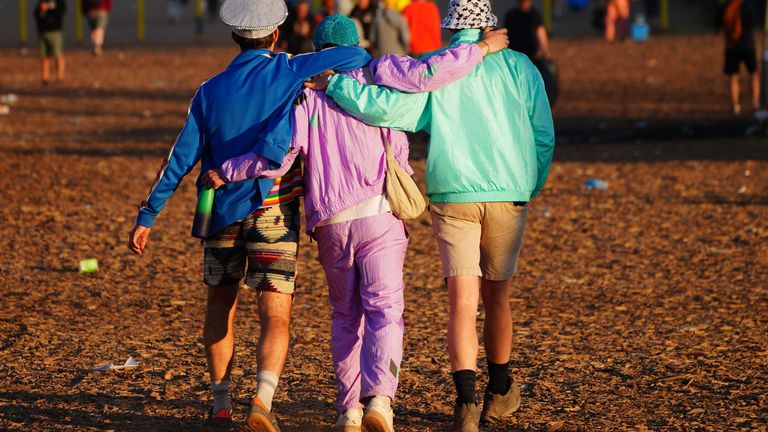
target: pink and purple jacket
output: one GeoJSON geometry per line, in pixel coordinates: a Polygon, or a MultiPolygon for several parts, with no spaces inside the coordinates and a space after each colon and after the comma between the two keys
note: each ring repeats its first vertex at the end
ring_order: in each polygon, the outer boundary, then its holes
{"type": "MultiPolygon", "coordinates": [[[[389,143],[397,160],[407,172],[414,173],[408,164],[409,143],[404,132],[367,125],[348,114],[323,92],[306,89],[298,99],[294,112],[295,126],[291,147],[280,168],[270,171],[267,158],[251,153],[229,159],[222,164],[220,171],[226,182],[235,182],[258,177],[275,178],[285,174],[300,153],[305,155],[305,204],[306,231],[311,232],[318,223],[361,202],[383,193],[386,170],[385,141],[389,143]]],[[[370,70],[376,84],[401,89],[408,92],[425,92],[435,90],[463,77],[474,69],[483,59],[481,51],[475,44],[463,44],[423,61],[407,57],[388,55],[373,61],[363,68],[344,73],[364,84],[366,80],[366,68],[370,70]]]]}

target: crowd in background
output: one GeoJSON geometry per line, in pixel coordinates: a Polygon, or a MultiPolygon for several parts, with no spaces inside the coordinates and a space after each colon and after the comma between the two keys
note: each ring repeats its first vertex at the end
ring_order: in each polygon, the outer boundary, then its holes
{"type": "Polygon", "coordinates": [[[356,0],[325,0],[311,5],[308,0],[297,0],[289,3],[289,19],[281,26],[282,40],[281,48],[294,54],[304,53],[313,51],[311,36],[319,22],[326,16],[337,13],[349,16],[354,21],[358,31],[361,45],[368,49],[377,57],[386,54],[409,54],[418,56],[439,49],[442,45],[440,22],[440,14],[437,6],[432,0],[356,0]]]}
{"type": "MultiPolygon", "coordinates": [[[[312,35],[323,18],[336,13],[349,16],[356,25],[361,45],[377,58],[387,54],[419,56],[442,48],[441,17],[435,0],[288,0],[289,12],[288,18],[280,28],[279,50],[295,54],[313,52],[312,35]]],[[[726,56],[724,72],[730,78],[729,82],[733,111],[736,115],[742,111],[738,98],[740,63],[744,63],[749,73],[754,107],[759,93],[758,61],[753,40],[752,24],[764,15],[765,2],[748,0],[716,0],[721,6],[717,15],[716,28],[723,31],[726,38],[726,56]],[[727,9],[733,13],[723,13],[727,9]]],[[[559,20],[567,9],[577,12],[592,9],[592,24],[608,42],[623,41],[635,36],[634,27],[640,22],[655,29],[659,24],[660,0],[554,0],[552,19],[559,20]]],[[[515,0],[515,7],[505,15],[499,24],[507,28],[512,49],[526,54],[538,68],[545,82],[550,102],[554,105],[558,95],[557,69],[550,53],[548,35],[542,14],[533,7],[533,0],[515,0]]],[[[63,54],[63,17],[67,10],[67,0],[37,0],[34,11],[41,56],[41,80],[43,84],[64,80],[66,64],[63,54]]],[[[91,48],[94,55],[101,55],[112,0],[81,0],[82,12],[89,24],[91,48]]],[[[190,0],[167,0],[168,18],[171,23],[180,23],[182,9],[193,2],[190,0]]],[[[216,20],[223,0],[205,0],[205,6],[209,19],[216,20]]]]}

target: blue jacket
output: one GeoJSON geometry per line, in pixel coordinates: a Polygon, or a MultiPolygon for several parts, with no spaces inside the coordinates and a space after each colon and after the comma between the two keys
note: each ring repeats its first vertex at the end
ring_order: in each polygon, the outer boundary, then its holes
{"type": "MultiPolygon", "coordinates": [[[[305,80],[327,69],[346,71],[362,67],[372,59],[361,47],[335,47],[316,53],[290,57],[285,54],[277,54],[265,49],[245,51],[236,57],[226,70],[203,83],[193,97],[186,122],[162,167],[147,200],[139,210],[137,224],[151,228],[155,218],[186,175],[201,161],[201,173],[219,167],[226,160],[249,152],[264,156],[278,168],[288,149],[293,133],[293,102],[301,90],[305,80]]],[[[227,184],[215,192],[211,233],[243,218],[260,207],[275,180],[259,179],[227,184]]],[[[202,183],[198,177],[197,186],[199,191],[202,183]]]]}

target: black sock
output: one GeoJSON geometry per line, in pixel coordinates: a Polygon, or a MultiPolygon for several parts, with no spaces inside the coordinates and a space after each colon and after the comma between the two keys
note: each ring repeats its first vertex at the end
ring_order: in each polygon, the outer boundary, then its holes
{"type": "Polygon", "coordinates": [[[510,364],[509,362],[502,364],[496,364],[487,360],[489,381],[488,386],[488,391],[493,394],[504,394],[510,389],[509,368],[510,364]]]}
{"type": "Polygon", "coordinates": [[[472,370],[459,370],[452,374],[457,393],[457,399],[460,404],[469,403],[476,403],[475,392],[476,376],[476,372],[472,370]]]}

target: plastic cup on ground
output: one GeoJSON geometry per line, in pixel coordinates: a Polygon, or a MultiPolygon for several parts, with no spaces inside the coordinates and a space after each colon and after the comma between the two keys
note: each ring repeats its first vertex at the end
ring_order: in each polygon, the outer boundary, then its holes
{"type": "Polygon", "coordinates": [[[95,259],[86,259],[80,261],[79,269],[80,273],[94,273],[98,272],[98,260],[94,258],[95,259]]]}

